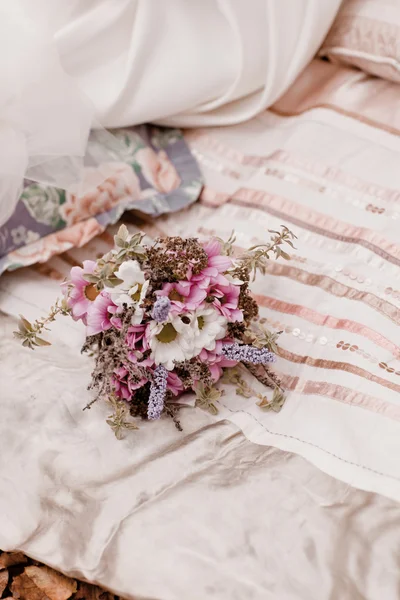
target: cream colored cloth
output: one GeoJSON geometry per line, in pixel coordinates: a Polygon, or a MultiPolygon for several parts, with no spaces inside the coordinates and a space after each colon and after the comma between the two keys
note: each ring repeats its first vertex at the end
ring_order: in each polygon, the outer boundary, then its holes
{"type": "Polygon", "coordinates": [[[10,337],[16,321],[0,317],[0,379],[1,383],[0,458],[0,547],[7,550],[18,548],[67,574],[99,583],[130,600],[269,600],[334,600],[396,600],[399,588],[398,543],[400,532],[400,506],[384,497],[359,491],[324,474],[301,457],[247,441],[232,424],[216,421],[198,409],[182,409],[183,434],[177,431],[169,419],[148,423],[118,443],[105,423],[107,408],[100,404],[83,413],[91,361],[80,356],[77,348],[56,341],[54,347],[31,353],[10,337]]]}
{"type": "Polygon", "coordinates": [[[116,127],[151,121],[177,126],[187,126],[236,123],[250,118],[272,104],[288,87],[318,50],[340,6],[340,0],[250,0],[203,0],[199,2],[183,0],[92,0],[81,3],[63,26],[59,26],[56,39],[64,67],[79,83],[96,108],[98,117],[106,127],[116,127]]]}

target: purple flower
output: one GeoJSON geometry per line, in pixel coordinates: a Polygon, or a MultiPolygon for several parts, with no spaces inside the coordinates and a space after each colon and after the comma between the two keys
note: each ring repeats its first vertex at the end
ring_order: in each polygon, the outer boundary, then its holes
{"type": "Polygon", "coordinates": [[[170,299],[166,296],[160,296],[156,301],[153,307],[152,314],[152,318],[156,321],[160,323],[166,321],[171,308],[171,303],[170,299]]]}
{"type": "Polygon", "coordinates": [[[242,362],[248,362],[254,364],[267,364],[276,361],[276,356],[265,348],[260,349],[250,345],[241,345],[236,342],[231,344],[225,344],[222,348],[222,353],[226,359],[242,362]]]}
{"type": "Polygon", "coordinates": [[[148,419],[153,420],[160,418],[164,406],[165,396],[167,388],[167,384],[168,370],[162,365],[158,365],[154,371],[153,380],[151,384],[148,406],[148,419]]]}

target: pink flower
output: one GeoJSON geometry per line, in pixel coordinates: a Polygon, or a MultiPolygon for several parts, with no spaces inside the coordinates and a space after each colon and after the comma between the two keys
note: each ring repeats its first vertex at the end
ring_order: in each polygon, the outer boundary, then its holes
{"type": "Polygon", "coordinates": [[[229,322],[243,321],[243,314],[242,310],[238,309],[238,301],[240,293],[240,286],[230,283],[227,285],[221,285],[217,286],[211,290],[210,294],[215,297],[213,304],[219,311],[222,314],[227,318],[229,322]]]}
{"type": "Polygon", "coordinates": [[[143,354],[148,348],[147,340],[145,336],[146,326],[141,324],[129,327],[125,342],[131,350],[128,354],[128,357],[131,362],[144,367],[150,367],[154,366],[154,361],[149,357],[143,360],[143,354]]]}
{"type": "Polygon", "coordinates": [[[129,390],[127,385],[126,382],[120,380],[116,377],[112,377],[111,380],[115,390],[116,396],[120,398],[128,401],[130,400],[132,395],[129,390]]]}
{"type": "Polygon", "coordinates": [[[176,283],[165,283],[161,291],[160,290],[155,293],[159,296],[167,296],[171,301],[171,312],[180,312],[185,309],[191,311],[197,309],[203,302],[207,296],[207,291],[199,287],[197,284],[190,281],[181,281],[176,283]]]}
{"type": "Polygon", "coordinates": [[[223,344],[233,340],[224,340],[220,340],[216,342],[216,348],[212,351],[202,350],[199,356],[202,362],[207,363],[210,370],[213,381],[216,382],[219,380],[223,373],[223,368],[228,367],[233,367],[238,363],[235,361],[226,359],[221,353],[223,344]]]}
{"type": "Polygon", "coordinates": [[[87,335],[94,335],[112,328],[112,321],[111,323],[112,314],[116,307],[113,303],[108,293],[103,291],[97,297],[90,307],[87,316],[87,335]]]}
{"type": "Polygon", "coordinates": [[[200,274],[191,277],[191,281],[196,282],[202,289],[218,283],[223,285],[228,283],[228,281],[223,274],[232,266],[233,262],[231,258],[221,254],[222,248],[221,243],[214,238],[202,244],[203,248],[208,256],[208,264],[206,268],[202,270],[200,274]]]}
{"type": "Polygon", "coordinates": [[[143,175],[148,182],[158,191],[162,193],[168,193],[178,188],[181,182],[181,180],[174,166],[169,159],[167,154],[163,149],[156,154],[151,148],[147,147],[137,151],[135,156],[141,167],[143,175]]]}
{"type": "Polygon", "coordinates": [[[71,268],[69,280],[61,285],[62,290],[67,299],[67,304],[71,309],[73,320],[82,320],[86,325],[86,318],[89,307],[93,304],[99,293],[94,284],[90,283],[84,279],[84,274],[89,274],[93,273],[96,263],[90,260],[83,261],[83,268],[76,266],[71,268]]]}
{"type": "Polygon", "coordinates": [[[209,257],[208,264],[207,268],[204,270],[206,274],[212,277],[217,277],[219,273],[223,273],[227,271],[231,267],[233,263],[232,259],[228,256],[221,254],[222,249],[222,245],[217,239],[212,239],[203,244],[203,248],[209,257]]]}
{"type": "Polygon", "coordinates": [[[178,396],[179,394],[183,392],[184,388],[182,382],[178,376],[177,374],[172,371],[168,371],[167,384],[167,388],[171,391],[174,396],[178,396]]]}
{"type": "Polygon", "coordinates": [[[143,341],[146,328],[146,325],[140,324],[138,325],[134,325],[129,327],[127,335],[126,340],[127,345],[133,350],[138,350],[143,351],[143,341]]]}
{"type": "Polygon", "coordinates": [[[136,382],[132,380],[129,376],[129,370],[123,366],[118,368],[114,369],[114,375],[112,378],[112,382],[114,386],[115,390],[117,396],[127,401],[131,400],[133,395],[135,391],[143,386],[147,381],[147,379],[143,377],[140,381],[136,382]]]}

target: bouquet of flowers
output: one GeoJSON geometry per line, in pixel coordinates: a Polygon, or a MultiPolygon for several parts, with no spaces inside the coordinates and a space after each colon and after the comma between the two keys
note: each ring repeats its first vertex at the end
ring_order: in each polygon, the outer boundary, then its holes
{"type": "Polygon", "coordinates": [[[194,238],[166,237],[146,246],[143,233],[130,234],[123,224],[114,239],[115,248],[96,261],[85,260],[82,267],[72,267],[69,279],[62,284],[63,297],[53,306],[48,316],[31,323],[22,316],[16,334],[28,348],[49,345],[40,335],[59,313],[85,323],[87,336],[82,351],[91,353],[95,361],[90,388],[97,393],[85,408],[89,408],[97,399],[104,398],[112,404],[114,412],[107,421],[119,438],[123,428],[137,429],[135,417],[153,420],[165,413],[172,417],[180,429],[177,413],[180,398],[185,392],[194,391],[198,404],[214,412],[218,411],[215,404],[222,392],[214,386],[224,373],[236,384],[238,393],[249,396],[254,393],[235,368],[240,362],[263,383],[274,389],[272,401],[259,395],[261,407],[279,409],[283,402],[281,383],[269,366],[275,361],[277,335],[266,330],[258,316],[258,306],[250,292],[249,286],[259,270],[263,274],[271,257],[291,258],[282,248],[283,243],[293,246],[294,235],[284,226],[278,231],[272,231],[270,243],[255,246],[234,257],[234,235],[227,241],[215,238],[202,242],[194,238]]]}

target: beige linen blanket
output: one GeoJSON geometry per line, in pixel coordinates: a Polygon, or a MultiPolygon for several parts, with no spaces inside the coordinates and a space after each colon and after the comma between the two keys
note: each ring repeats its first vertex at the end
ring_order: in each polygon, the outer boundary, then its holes
{"type": "MultiPolygon", "coordinates": [[[[104,421],[108,407],[99,405],[83,413],[91,360],[78,354],[83,331],[63,321],[53,333],[54,347],[30,354],[10,338],[15,321],[9,316],[1,319],[0,368],[2,418],[0,422],[0,548],[18,548],[69,574],[100,583],[129,598],[148,600],[215,599],[396,600],[400,593],[398,558],[400,519],[400,341],[399,130],[395,109],[398,92],[346,69],[315,62],[275,108],[240,126],[188,132],[187,139],[201,164],[207,183],[201,203],[184,213],[143,227],[151,236],[160,232],[226,236],[235,228],[238,247],[265,238],[266,230],[285,222],[299,237],[291,263],[274,263],[254,289],[269,327],[282,332],[277,368],[289,392],[281,413],[263,413],[252,398],[245,400],[230,389],[224,397],[217,420],[193,407],[182,409],[183,435],[168,420],[145,425],[117,444],[104,421]],[[324,82],[322,99],[314,90],[316,78],[324,82]]],[[[23,311],[31,318],[55,289],[67,266],[111,244],[105,233],[96,246],[74,251],[41,266],[3,277],[0,282],[0,308],[11,315],[23,311]]]]}

